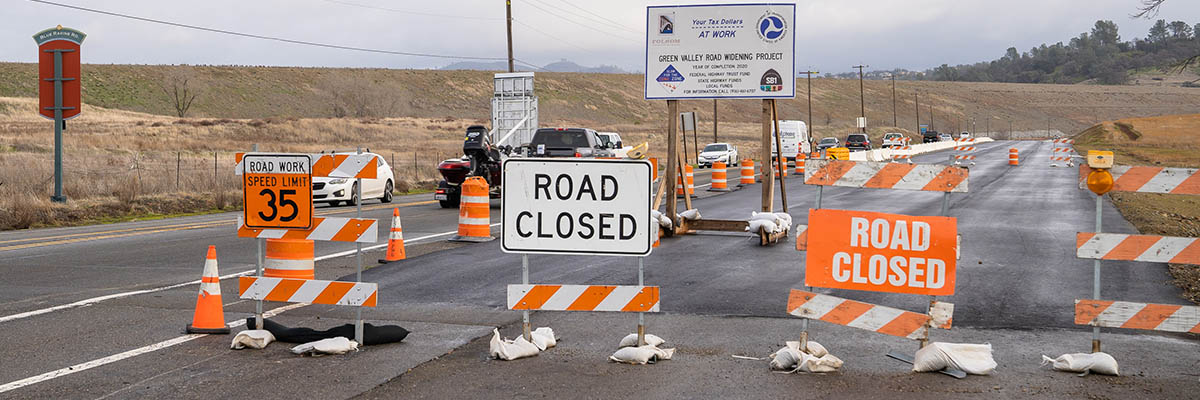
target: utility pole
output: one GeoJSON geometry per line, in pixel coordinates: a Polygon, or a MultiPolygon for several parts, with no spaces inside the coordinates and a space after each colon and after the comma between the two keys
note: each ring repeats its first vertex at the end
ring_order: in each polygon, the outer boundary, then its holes
{"type": "Polygon", "coordinates": [[[865,114],[865,93],[863,83],[863,68],[870,66],[868,65],[858,65],[851,68],[858,68],[860,77],[860,115],[864,121],[863,127],[861,128],[863,133],[866,133],[865,114]]]}
{"type": "Polygon", "coordinates": [[[920,130],[920,126],[919,99],[919,92],[914,92],[914,100],[916,120],[916,133],[921,134],[920,130]]]}
{"type": "Polygon", "coordinates": [[[934,119],[933,108],[932,104],[929,105],[929,109],[930,119],[929,117],[930,123],[930,130],[935,130],[934,123],[934,119]]]}
{"type": "Polygon", "coordinates": [[[508,63],[508,72],[515,72],[514,63],[512,37],[512,23],[511,0],[506,0],[506,9],[507,41],[508,63]]]}
{"type": "Polygon", "coordinates": [[[713,122],[714,126],[713,127],[714,143],[719,142],[717,135],[718,115],[717,100],[715,97],[713,100],[713,122]]]}
{"type": "Polygon", "coordinates": [[[815,135],[813,127],[815,125],[812,110],[812,101],[811,80],[813,74],[819,74],[819,71],[804,71],[799,73],[807,75],[807,83],[808,115],[807,113],[808,121],[809,139],[810,143],[815,140],[815,135]]]}
{"type": "Polygon", "coordinates": [[[892,85],[893,109],[894,119],[893,126],[898,127],[898,119],[896,97],[896,87],[895,76],[894,71],[891,75],[892,85]]]}
{"type": "Polygon", "coordinates": [[[985,121],[985,129],[988,133],[989,136],[991,136],[990,127],[990,121],[992,118],[993,117],[989,115],[989,116],[985,121]]]}

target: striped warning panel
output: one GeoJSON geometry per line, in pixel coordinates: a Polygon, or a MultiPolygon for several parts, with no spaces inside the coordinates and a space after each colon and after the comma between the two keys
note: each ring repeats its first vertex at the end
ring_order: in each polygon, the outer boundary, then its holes
{"type": "Polygon", "coordinates": [[[968,192],[968,169],[958,166],[911,164],[880,162],[835,160],[812,160],[806,165],[805,183],[815,185],[929,191],[952,192],[968,192]]]}
{"type": "Polygon", "coordinates": [[[1051,149],[1053,150],[1051,151],[1055,153],[1065,152],[1067,153],[1074,152],[1074,149],[1069,147],[1059,147],[1051,149]]]}
{"type": "Polygon", "coordinates": [[[1200,333],[1200,307],[1129,302],[1086,299],[1075,300],[1075,323],[1079,325],[1178,332],[1200,333]]]}
{"type": "MultiPolygon", "coordinates": [[[[379,162],[377,156],[372,154],[309,154],[313,177],[355,178],[370,179],[376,179],[379,162]]],[[[273,154],[271,153],[237,153],[235,157],[236,162],[235,175],[241,175],[243,171],[243,157],[247,154],[273,154]]]]}
{"type": "Polygon", "coordinates": [[[792,232],[795,233],[796,241],[796,251],[807,251],[807,232],[808,228],[807,225],[793,225],[792,232]]]}
{"type": "Polygon", "coordinates": [[[1077,234],[1077,257],[1087,259],[1119,260],[1200,265],[1200,238],[1171,237],[1165,236],[1121,234],[1113,233],[1098,233],[1083,232],[1077,234]]]}
{"type": "Polygon", "coordinates": [[[514,284],[508,286],[507,300],[509,309],[516,310],[583,311],[639,312],[659,312],[659,288],[655,286],[576,285],[514,284]]]}
{"type": "Polygon", "coordinates": [[[972,160],[976,159],[976,155],[956,155],[955,158],[957,160],[972,160]]]}
{"type": "Polygon", "coordinates": [[[336,305],[375,307],[377,302],[377,283],[371,283],[259,277],[239,277],[239,298],[246,299],[285,302],[336,305]]]}
{"type": "Polygon", "coordinates": [[[237,237],[269,239],[300,239],[330,241],[352,242],[373,243],[377,241],[378,231],[377,226],[378,222],[374,219],[364,219],[333,217],[313,217],[313,228],[306,230],[290,229],[262,229],[245,227],[243,218],[239,215],[237,237]]]}
{"type": "Polygon", "coordinates": [[[911,159],[913,155],[909,154],[907,155],[893,155],[893,159],[895,160],[900,159],[911,159]]]}
{"type": "Polygon", "coordinates": [[[936,323],[930,315],[913,312],[840,298],[806,291],[792,289],[788,301],[788,313],[793,316],[818,320],[911,339],[919,339],[927,337],[927,327],[932,326],[949,328],[951,319],[952,304],[944,302],[942,307],[938,307],[940,319],[936,323]]]}
{"type": "Polygon", "coordinates": [[[1065,138],[1060,138],[1052,141],[1053,143],[1058,144],[1074,144],[1076,140],[1065,138]]]}
{"type": "MultiPolygon", "coordinates": [[[[1112,191],[1154,193],[1185,194],[1200,195],[1200,169],[1192,168],[1174,168],[1139,166],[1116,166],[1109,170],[1113,176],[1114,184],[1112,191]]],[[[1091,168],[1085,165],[1080,166],[1080,189],[1086,189],[1086,177],[1092,172],[1091,168]]]]}
{"type": "Polygon", "coordinates": [[[1050,161],[1071,161],[1073,157],[1067,156],[1053,156],[1049,157],[1050,161]]]}
{"type": "Polygon", "coordinates": [[[976,142],[977,138],[959,138],[953,140],[957,143],[972,143],[976,142]]]}
{"type": "Polygon", "coordinates": [[[973,146],[959,146],[954,148],[955,151],[975,151],[977,147],[973,146]]]}

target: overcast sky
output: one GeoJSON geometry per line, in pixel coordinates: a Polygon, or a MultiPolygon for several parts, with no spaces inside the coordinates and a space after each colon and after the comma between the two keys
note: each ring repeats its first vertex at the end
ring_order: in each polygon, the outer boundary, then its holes
{"type": "MultiPolygon", "coordinates": [[[[1066,42],[1080,32],[1089,31],[1098,18],[1116,21],[1123,40],[1145,36],[1152,21],[1130,18],[1139,0],[813,0],[797,2],[797,70],[812,66],[822,72],[847,72],[852,64],[867,63],[874,69],[902,68],[920,70],[943,64],[969,63],[999,58],[1009,46],[1024,51],[1042,43],[1066,42]]],[[[505,58],[504,0],[389,1],[385,0],[50,0],[56,2],[191,25],[298,40],[393,51],[505,58]]],[[[458,60],[381,54],[313,47],[174,27],[19,0],[0,0],[0,61],[35,62],[34,32],[60,24],[88,33],[82,53],[86,63],[147,64],[228,64],[341,67],[437,68],[458,60]]],[[[633,71],[643,70],[645,5],[656,4],[692,4],[700,1],[649,2],[626,0],[513,0],[515,58],[541,66],[564,58],[588,66],[607,64],[633,71]]],[[[1200,23],[1200,0],[1168,0],[1157,18],[1200,23]]]]}

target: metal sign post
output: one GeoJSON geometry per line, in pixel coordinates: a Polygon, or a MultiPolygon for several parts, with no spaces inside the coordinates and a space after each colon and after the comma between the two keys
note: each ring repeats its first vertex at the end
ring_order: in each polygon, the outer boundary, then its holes
{"type": "Polygon", "coordinates": [[[65,128],[65,120],[79,115],[81,106],[80,61],[80,46],[87,34],[60,25],[37,33],[33,37],[39,48],[39,114],[54,121],[55,162],[54,191],[51,200],[55,202],[66,202],[63,192],[63,143],[62,132],[65,128]]]}
{"type": "MultiPolygon", "coordinates": [[[[362,306],[356,309],[355,334],[355,341],[360,344],[363,344],[363,331],[362,306]]],[[[362,218],[362,178],[356,178],[355,184],[356,208],[356,213],[355,218],[362,218]]],[[[361,282],[363,266],[362,257],[362,242],[355,242],[356,250],[355,254],[357,267],[356,268],[356,282],[361,282]]],[[[356,154],[362,155],[362,148],[356,148],[356,154]]]]}

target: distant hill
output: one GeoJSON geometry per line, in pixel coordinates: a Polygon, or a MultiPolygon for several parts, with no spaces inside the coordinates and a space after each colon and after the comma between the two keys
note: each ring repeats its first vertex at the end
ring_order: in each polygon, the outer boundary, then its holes
{"type": "MultiPolygon", "coordinates": [[[[564,59],[541,67],[537,71],[562,72],[595,73],[621,74],[630,73],[615,66],[603,65],[596,67],[587,67],[564,59]]],[[[464,61],[450,64],[439,69],[442,70],[468,70],[491,71],[507,71],[507,62],[502,61],[498,62],[478,62],[464,61]]],[[[535,71],[533,68],[517,64],[515,69],[519,71],[535,71]]]]}

